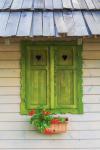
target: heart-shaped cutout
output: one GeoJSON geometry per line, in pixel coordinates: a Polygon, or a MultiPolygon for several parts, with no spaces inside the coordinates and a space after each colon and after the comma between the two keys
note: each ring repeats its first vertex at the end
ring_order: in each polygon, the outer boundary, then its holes
{"type": "Polygon", "coordinates": [[[64,55],[62,56],[65,61],[67,59],[67,55],[64,55]]]}
{"type": "Polygon", "coordinates": [[[36,59],[39,61],[41,59],[41,55],[36,55],[36,59]]]}

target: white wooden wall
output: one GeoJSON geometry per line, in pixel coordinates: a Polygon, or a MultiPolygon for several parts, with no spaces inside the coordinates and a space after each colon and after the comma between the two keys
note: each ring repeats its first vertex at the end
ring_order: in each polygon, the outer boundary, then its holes
{"type": "Polygon", "coordinates": [[[51,150],[56,150],[54,149],[61,150],[65,149],[68,150],[100,150],[100,41],[95,42],[91,41],[84,43],[83,60],[84,58],[83,73],[83,78],[84,95],[83,99],[84,105],[84,115],[68,115],[70,120],[69,125],[69,130],[66,134],[51,136],[39,135],[36,131],[31,131],[34,130],[28,122],[28,117],[19,115],[20,109],[19,105],[20,101],[20,49],[18,44],[11,43],[11,45],[5,46],[2,42],[0,45],[0,150],[6,149],[15,150],[31,150],[36,149],[40,150],[42,149],[51,150]]]}

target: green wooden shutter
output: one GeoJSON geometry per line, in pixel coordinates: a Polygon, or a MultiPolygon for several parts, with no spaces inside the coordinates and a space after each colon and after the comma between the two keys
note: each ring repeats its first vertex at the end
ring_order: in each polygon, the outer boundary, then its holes
{"type": "Polygon", "coordinates": [[[79,62],[78,53],[81,53],[75,48],[77,47],[68,46],[65,46],[61,47],[55,47],[54,50],[54,93],[55,109],[60,110],[58,111],[66,112],[75,113],[79,111],[80,105],[79,107],[79,102],[82,97],[80,97],[80,74],[79,74],[81,67],[78,65],[80,64],[79,62]]]}
{"type": "Polygon", "coordinates": [[[49,64],[48,49],[44,47],[34,47],[30,49],[28,49],[27,57],[29,54],[29,59],[27,60],[29,60],[26,65],[27,67],[27,71],[28,73],[26,75],[26,81],[28,86],[27,86],[28,88],[26,92],[27,96],[26,95],[27,99],[27,108],[29,109],[36,108],[41,105],[43,105],[47,107],[45,108],[49,108],[49,64]],[[30,54],[29,52],[30,50],[30,54]]]}
{"type": "Polygon", "coordinates": [[[46,47],[44,46],[33,46],[27,45],[27,47],[23,47],[22,52],[22,77],[21,84],[22,82],[21,91],[21,96],[22,100],[21,105],[21,113],[23,114],[27,114],[27,112],[31,109],[36,108],[42,104],[43,105],[47,108],[55,112],[56,110],[60,112],[67,113],[81,113],[83,112],[82,101],[82,55],[81,46],[50,46],[50,45],[46,47]]]}

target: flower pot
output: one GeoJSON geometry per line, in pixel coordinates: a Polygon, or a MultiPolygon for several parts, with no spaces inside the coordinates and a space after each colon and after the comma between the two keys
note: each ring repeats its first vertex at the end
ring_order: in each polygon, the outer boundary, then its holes
{"type": "Polygon", "coordinates": [[[67,131],[68,119],[67,117],[66,120],[64,123],[51,124],[49,128],[48,129],[53,133],[51,134],[64,133],[67,131]]]}

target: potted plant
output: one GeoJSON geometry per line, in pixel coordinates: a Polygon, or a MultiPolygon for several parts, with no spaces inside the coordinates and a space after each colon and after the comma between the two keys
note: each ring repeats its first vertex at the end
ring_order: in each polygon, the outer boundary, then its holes
{"type": "Polygon", "coordinates": [[[42,108],[35,110],[34,109],[29,112],[29,116],[31,116],[30,121],[31,124],[40,132],[44,134],[53,134],[66,132],[67,128],[68,120],[68,118],[56,117],[54,117],[52,113],[49,111],[43,108],[41,109],[42,108]]]}

